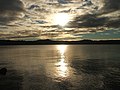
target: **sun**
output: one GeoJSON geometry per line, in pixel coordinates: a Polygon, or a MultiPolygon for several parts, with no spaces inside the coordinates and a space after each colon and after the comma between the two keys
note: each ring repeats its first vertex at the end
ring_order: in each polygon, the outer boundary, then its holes
{"type": "Polygon", "coordinates": [[[69,14],[65,13],[58,13],[54,15],[53,18],[53,23],[61,26],[65,26],[69,21],[69,17],[70,19],[69,14]]]}

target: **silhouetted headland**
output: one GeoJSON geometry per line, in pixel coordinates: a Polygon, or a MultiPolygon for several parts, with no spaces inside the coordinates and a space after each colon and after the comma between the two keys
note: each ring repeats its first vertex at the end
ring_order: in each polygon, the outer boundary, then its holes
{"type": "Polygon", "coordinates": [[[32,41],[24,41],[20,40],[22,41],[18,40],[19,41],[15,40],[0,40],[0,45],[50,45],[63,44],[77,45],[78,44],[120,44],[120,40],[102,40],[98,41],[88,40],[72,41],[54,41],[47,39],[46,40],[42,40],[32,41]]]}

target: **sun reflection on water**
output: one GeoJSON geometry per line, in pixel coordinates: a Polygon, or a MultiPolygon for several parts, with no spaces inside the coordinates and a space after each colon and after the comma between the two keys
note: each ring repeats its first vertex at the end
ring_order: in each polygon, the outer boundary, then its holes
{"type": "Polygon", "coordinates": [[[66,61],[65,60],[65,55],[64,55],[67,48],[67,45],[59,45],[57,46],[57,50],[58,50],[60,54],[60,58],[59,62],[56,63],[57,67],[56,66],[58,76],[63,77],[67,77],[68,75],[68,66],[67,68],[68,65],[66,61]]]}
{"type": "Polygon", "coordinates": [[[61,55],[62,56],[64,56],[64,54],[67,48],[67,45],[58,45],[57,48],[59,52],[61,55]]]}

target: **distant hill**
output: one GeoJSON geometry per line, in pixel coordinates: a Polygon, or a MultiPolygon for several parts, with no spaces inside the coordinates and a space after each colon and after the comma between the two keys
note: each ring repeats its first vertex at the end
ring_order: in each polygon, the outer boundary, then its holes
{"type": "Polygon", "coordinates": [[[50,45],[63,44],[71,44],[69,45],[73,44],[71,45],[84,44],[120,44],[120,40],[104,40],[96,41],[88,40],[74,41],[54,41],[47,39],[48,40],[44,40],[30,41],[19,41],[15,40],[17,41],[13,40],[0,40],[0,45],[50,45]]]}

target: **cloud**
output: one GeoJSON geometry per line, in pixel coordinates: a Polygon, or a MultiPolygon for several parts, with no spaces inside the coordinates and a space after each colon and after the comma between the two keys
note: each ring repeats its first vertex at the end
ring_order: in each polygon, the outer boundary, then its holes
{"type": "Polygon", "coordinates": [[[120,19],[116,19],[118,20],[109,20],[109,21],[106,25],[106,26],[119,28],[120,26],[120,19]]]}
{"type": "Polygon", "coordinates": [[[92,2],[98,6],[103,8],[104,9],[108,9],[106,10],[110,9],[108,10],[112,9],[116,10],[120,9],[120,0],[91,0],[92,2]]]}
{"type": "MultiPolygon", "coordinates": [[[[102,5],[102,8],[98,10],[95,11],[97,12],[89,13],[84,13],[83,15],[79,15],[75,17],[75,19],[71,22],[69,23],[68,27],[74,28],[77,27],[75,28],[87,27],[85,28],[94,27],[113,27],[117,28],[115,27],[119,28],[120,26],[120,18],[119,20],[120,14],[120,10],[119,12],[120,8],[120,0],[100,0],[100,5],[102,5]]],[[[95,5],[97,4],[97,0],[92,0],[92,1],[94,4],[95,5]]],[[[89,12],[91,12],[90,9],[89,12]]],[[[83,9],[85,10],[84,7],[83,9]]]]}
{"type": "MultiPolygon", "coordinates": [[[[83,0],[0,0],[0,33],[1,31],[0,38],[12,39],[11,38],[17,39],[15,38],[22,38],[21,39],[34,37],[33,38],[45,39],[68,40],[75,40],[87,38],[87,36],[91,35],[88,38],[97,38],[97,35],[102,36],[106,35],[108,34],[100,35],[98,34],[103,34],[110,27],[114,28],[113,32],[116,27],[119,28],[120,26],[120,18],[119,20],[120,15],[119,11],[120,5],[120,0],[84,0],[84,3],[83,0]],[[53,23],[54,14],[58,14],[56,13],[66,13],[70,15],[70,22],[64,27],[62,27],[53,23]],[[99,32],[104,32],[102,33],[96,34],[99,32]],[[23,14],[23,17],[19,16],[23,14]],[[21,32],[16,32],[19,31],[21,32]]],[[[109,35],[110,37],[115,38],[113,37],[109,35]]],[[[109,33],[111,32],[106,32],[109,33]]],[[[107,37],[102,37],[105,38],[107,37]]]]}
{"type": "Polygon", "coordinates": [[[98,14],[85,14],[87,15],[77,16],[75,19],[75,20],[69,23],[68,27],[73,28],[82,28],[97,27],[110,27],[119,28],[120,26],[120,19],[117,17],[113,17],[102,15],[104,16],[102,16],[98,14]]]}
{"type": "Polygon", "coordinates": [[[23,3],[21,2],[23,1],[17,0],[0,0],[0,11],[4,11],[2,12],[7,11],[18,11],[16,12],[20,11],[23,11],[24,7],[23,3]]]}
{"type": "Polygon", "coordinates": [[[24,11],[24,3],[23,5],[22,1],[18,0],[0,0],[0,23],[6,23],[10,21],[15,19],[18,14],[23,11],[24,11]]]}
{"type": "Polygon", "coordinates": [[[32,5],[28,8],[29,10],[33,9],[37,9],[41,8],[37,5],[32,5]]]}
{"type": "Polygon", "coordinates": [[[104,8],[108,10],[119,10],[120,8],[120,0],[104,0],[105,4],[105,7],[104,8]]]}
{"type": "Polygon", "coordinates": [[[95,27],[104,26],[106,22],[108,19],[107,17],[98,17],[98,16],[94,14],[90,15],[92,14],[87,14],[85,15],[84,15],[76,17],[74,21],[69,24],[71,25],[69,26],[78,28],[85,27],[95,27]]]}

